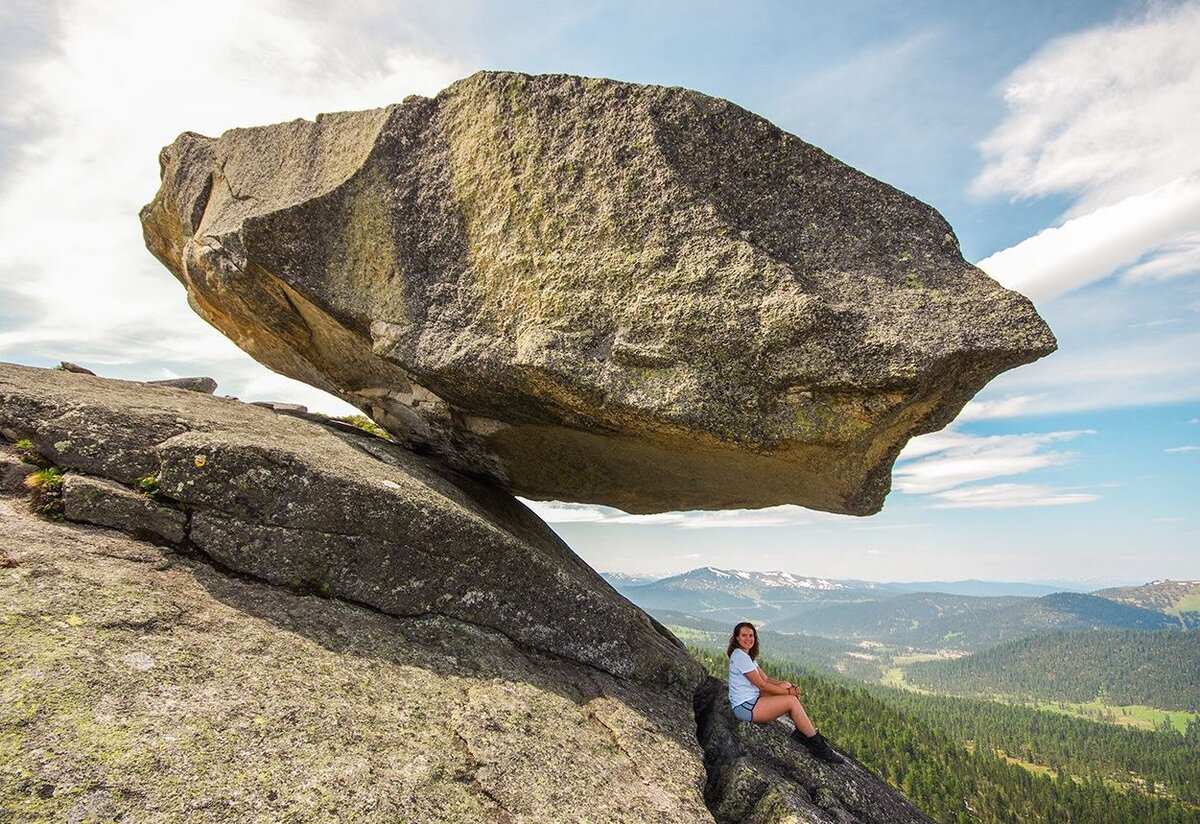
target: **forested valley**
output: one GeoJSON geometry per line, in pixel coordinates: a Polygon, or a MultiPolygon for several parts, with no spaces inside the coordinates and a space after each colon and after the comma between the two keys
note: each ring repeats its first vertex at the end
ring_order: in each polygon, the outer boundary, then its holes
{"type": "Polygon", "coordinates": [[[959,659],[912,663],[904,669],[908,682],[944,693],[971,695],[1003,695],[1077,702],[1087,702],[1099,697],[1112,706],[1137,704],[1196,712],[1200,706],[1200,632],[1176,630],[1153,632],[1132,630],[1093,630],[1049,634],[1017,639],[959,659]]]}
{"type": "MultiPolygon", "coordinates": [[[[822,731],[837,745],[899,789],[938,822],[1112,822],[1200,823],[1200,723],[1193,721],[1183,734],[1173,730],[1141,731],[1069,717],[1050,712],[980,700],[933,695],[860,684],[777,660],[762,661],[765,672],[801,685],[803,703],[822,731]]],[[[693,648],[693,654],[718,677],[725,678],[726,660],[721,652],[693,648]]]]}

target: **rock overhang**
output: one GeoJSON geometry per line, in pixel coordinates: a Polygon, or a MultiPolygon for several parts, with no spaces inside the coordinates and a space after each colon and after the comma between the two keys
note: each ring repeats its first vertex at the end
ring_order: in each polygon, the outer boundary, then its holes
{"type": "Polygon", "coordinates": [[[689,91],[566,76],[484,72],[457,82],[438,95],[378,109],[229,132],[217,139],[186,133],[163,152],[163,188],[141,214],[148,246],[186,286],[194,309],[268,367],[327,390],[359,407],[409,446],[528,497],[609,504],[632,512],[756,507],[788,503],[866,515],[882,507],[895,457],[911,436],[943,427],[992,376],[1054,350],[1054,338],[1029,302],[963,261],[951,228],[936,211],[728,102],[689,91]]]}

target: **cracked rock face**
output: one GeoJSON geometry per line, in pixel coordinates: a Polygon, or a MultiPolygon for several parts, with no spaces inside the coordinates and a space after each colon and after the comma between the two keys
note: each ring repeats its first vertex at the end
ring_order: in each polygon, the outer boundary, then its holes
{"type": "Polygon", "coordinates": [[[220,571],[205,562],[104,529],[38,520],[15,498],[0,497],[0,573],[0,675],[5,705],[0,717],[0,819],[7,822],[374,821],[449,823],[578,821],[577,808],[597,821],[711,822],[703,797],[704,775],[690,699],[523,647],[493,629],[439,615],[396,617],[331,598],[306,596],[220,571]]]}
{"type": "Polygon", "coordinates": [[[732,719],[723,684],[707,676],[672,636],[611,589],[511,496],[355,429],[182,390],[0,363],[0,716],[0,819],[27,821],[478,821],[821,822],[924,824],[926,817],[853,760],[833,769],[791,742],[783,724],[754,727],[732,719]],[[22,482],[28,459],[63,470],[58,523],[34,517],[22,482]]]}
{"type": "Polygon", "coordinates": [[[632,512],[753,507],[787,503],[858,515],[878,511],[889,488],[891,463],[909,437],[943,427],[992,376],[1053,351],[1055,340],[1030,303],[964,262],[951,227],[934,210],[726,101],[685,90],[565,76],[480,73],[455,83],[433,99],[414,97],[385,108],[228,132],[217,139],[186,132],[162,153],[162,188],[141,215],[148,248],[186,285],[192,308],[264,365],[348,399],[408,445],[527,497],[610,504],[632,512]]]}
{"type": "Polygon", "coordinates": [[[345,431],[225,398],[59,371],[0,364],[0,431],[10,442],[28,438],[48,463],[92,477],[68,477],[62,488],[66,517],[157,538],[200,551],[227,569],[280,585],[345,599],[397,616],[441,615],[494,630],[523,645],[622,677],[689,691],[703,674],[674,636],[614,591],[527,508],[495,486],[456,473],[385,440],[346,426],[345,431]],[[144,486],[150,478],[161,502],[153,502],[126,488],[144,486]]]}

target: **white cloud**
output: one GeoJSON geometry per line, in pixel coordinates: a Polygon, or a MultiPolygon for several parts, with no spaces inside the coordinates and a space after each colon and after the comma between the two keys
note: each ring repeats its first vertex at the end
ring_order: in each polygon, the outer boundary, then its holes
{"type": "Polygon", "coordinates": [[[721,528],[773,527],[796,526],[840,520],[854,520],[854,517],[807,510],[801,507],[788,505],[752,510],[698,511],[682,511],[651,514],[629,514],[617,509],[598,505],[557,502],[521,500],[547,523],[599,523],[638,526],[668,526],[688,530],[721,528]]]}
{"type": "Polygon", "coordinates": [[[595,505],[577,504],[552,501],[536,501],[523,498],[519,499],[540,518],[547,523],[564,523],[605,522],[623,514],[620,510],[595,505]]]}
{"type": "Polygon", "coordinates": [[[924,526],[924,524],[904,523],[899,524],[860,526],[852,527],[852,531],[901,531],[920,528],[924,526]]]}
{"type": "MultiPolygon", "coordinates": [[[[682,517],[675,522],[678,527],[687,529],[802,526],[819,521],[826,521],[830,518],[818,516],[815,512],[796,506],[780,506],[754,510],[737,510],[681,513],[682,517]]],[[[625,516],[629,518],[637,519],[643,516],[625,516]]]]}
{"type": "Polygon", "coordinates": [[[1039,301],[1049,300],[1136,264],[1125,277],[1131,282],[1178,277],[1196,271],[1200,257],[1194,235],[1200,223],[1200,161],[1194,148],[1200,143],[1200,71],[1200,3],[1190,2],[1176,6],[1152,5],[1147,15],[1056,39],[1008,77],[1004,90],[1009,116],[980,146],[985,162],[972,187],[978,195],[1008,193],[1022,198],[1064,194],[1074,200],[1066,221],[981,261],[979,266],[1007,286],[1024,292],[1039,301]]]}
{"type": "Polygon", "coordinates": [[[1037,302],[1048,300],[1103,278],[1161,248],[1162,254],[1136,266],[1125,276],[1131,280],[1163,279],[1190,273],[1200,264],[1200,246],[1179,235],[1200,224],[1200,173],[1176,179],[1144,194],[1130,196],[1118,203],[1067,221],[1061,226],[1044,229],[1035,236],[981,260],[977,265],[1006,287],[1022,292],[1037,302]]]}
{"type": "Polygon", "coordinates": [[[0,113],[4,127],[33,120],[41,125],[8,159],[0,190],[0,282],[25,308],[0,337],[0,356],[24,358],[52,347],[70,359],[176,368],[193,372],[215,361],[246,376],[270,381],[268,371],[232,365],[246,360],[189,311],[181,285],[144,249],[137,213],[158,187],[158,150],[185,129],[216,135],[228,128],[386,104],[412,93],[434,93],[468,69],[398,45],[381,56],[336,49],[322,22],[297,16],[280,0],[257,3],[213,0],[204,7],[205,25],[197,23],[194,6],[175,0],[147,4],[130,0],[75,0],[62,4],[54,47],[15,66],[10,63],[0,113]]]}
{"type": "Polygon", "coordinates": [[[1079,215],[1165,184],[1197,168],[1196,146],[1200,144],[1200,54],[1200,3],[1187,2],[1174,6],[1155,3],[1143,18],[1127,19],[1051,41],[1004,81],[1004,94],[1010,116],[980,145],[986,162],[972,187],[981,194],[1012,193],[1022,197],[1055,194],[1082,194],[1075,211],[1079,215]]]}
{"type": "MultiPolygon", "coordinates": [[[[818,72],[804,75],[790,91],[784,105],[791,106],[798,102],[812,105],[815,101],[882,98],[946,37],[948,33],[941,29],[922,29],[860,50],[845,60],[829,66],[818,72]]],[[[835,118],[840,114],[837,107],[831,107],[830,115],[835,118]]],[[[853,112],[845,112],[848,123],[853,116],[853,112]]]]}
{"type": "Polygon", "coordinates": [[[1066,492],[1043,486],[1020,484],[1005,483],[992,485],[968,487],[943,491],[935,494],[931,509],[985,508],[1000,509],[1035,506],[1051,506],[1081,504],[1098,500],[1100,496],[1088,493],[1066,492]]]}
{"type": "Polygon", "coordinates": [[[966,484],[996,477],[1008,476],[1065,464],[1074,459],[1074,453],[1055,451],[1051,446],[1093,433],[1089,430],[1012,435],[974,436],[951,429],[913,439],[901,455],[894,473],[894,488],[902,493],[918,495],[936,495],[966,484]]]}
{"type": "Polygon", "coordinates": [[[1099,494],[1068,491],[1044,485],[1012,483],[979,484],[980,481],[1066,465],[1076,458],[1075,453],[1057,450],[1055,446],[1095,432],[1087,430],[1011,435],[977,436],[951,429],[913,439],[901,455],[894,473],[896,490],[906,494],[927,496],[926,509],[1007,508],[1077,504],[1090,502],[1101,498],[1099,494]]]}
{"type": "Polygon", "coordinates": [[[964,422],[1017,416],[1029,413],[1037,408],[1038,403],[1045,399],[1046,395],[1016,394],[1009,394],[1002,397],[991,399],[972,399],[962,410],[955,420],[959,422],[964,422]]]}
{"type": "MultiPolygon", "coordinates": [[[[1000,376],[985,390],[988,394],[980,401],[974,401],[964,410],[967,419],[994,418],[1028,415],[1057,414],[1084,410],[1185,402],[1200,399],[1200,360],[1194,356],[1200,349],[1200,332],[1190,327],[1176,334],[1138,338],[1107,334],[1098,342],[1086,340],[1033,364],[1000,376]],[[998,396],[996,400],[989,399],[992,392],[998,396]]],[[[1079,307],[1087,307],[1092,302],[1084,300],[1079,307]]]]}
{"type": "Polygon", "coordinates": [[[1200,232],[1193,232],[1161,247],[1153,258],[1127,269],[1122,278],[1127,282],[1172,280],[1184,276],[1200,273],[1200,232]]]}
{"type": "Polygon", "coordinates": [[[1167,448],[1163,450],[1166,453],[1184,453],[1200,451],[1200,446],[1191,445],[1178,446],[1180,447],[1167,448]]]}

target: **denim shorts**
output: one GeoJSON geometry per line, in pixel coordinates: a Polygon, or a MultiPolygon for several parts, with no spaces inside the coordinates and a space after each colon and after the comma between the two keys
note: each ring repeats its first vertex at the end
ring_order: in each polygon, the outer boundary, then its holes
{"type": "Polygon", "coordinates": [[[752,721],[752,711],[759,698],[757,697],[732,708],[735,716],[739,719],[745,721],[752,721]]]}

